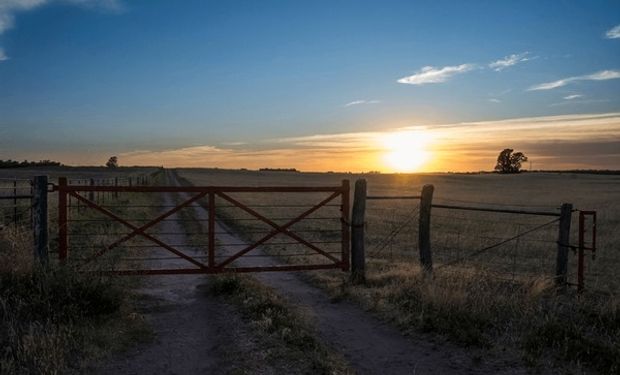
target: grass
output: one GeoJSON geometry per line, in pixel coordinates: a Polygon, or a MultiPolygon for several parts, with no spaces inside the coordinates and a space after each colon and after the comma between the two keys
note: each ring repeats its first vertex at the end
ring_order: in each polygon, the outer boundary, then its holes
{"type": "MultiPolygon", "coordinates": [[[[259,341],[259,346],[267,350],[266,360],[279,371],[291,374],[348,374],[353,372],[345,365],[344,359],[324,345],[317,337],[310,322],[300,312],[283,300],[277,293],[248,276],[224,275],[214,277],[210,285],[210,291],[212,295],[224,297],[230,302],[237,306],[243,318],[255,331],[259,341]]],[[[245,373],[240,368],[239,373],[245,373]]]]}
{"type": "MultiPolygon", "coordinates": [[[[553,211],[563,202],[573,202],[576,208],[599,210],[597,261],[587,260],[586,280],[588,291],[580,297],[571,291],[568,295],[557,295],[551,281],[554,269],[557,227],[553,225],[476,257],[468,256],[477,249],[541,224],[550,219],[525,216],[433,210],[432,229],[433,254],[436,266],[457,259],[462,261],[436,271],[432,281],[422,277],[418,266],[415,209],[414,203],[369,201],[366,218],[367,268],[367,285],[351,285],[341,272],[318,272],[311,275],[312,281],[329,291],[335,298],[350,298],[408,333],[427,332],[464,346],[481,349],[488,354],[521,358],[529,365],[535,367],[554,366],[569,374],[593,370],[605,373],[620,372],[619,276],[620,256],[617,252],[620,241],[620,190],[617,176],[558,174],[525,174],[514,176],[482,175],[367,175],[370,195],[417,194],[424,183],[435,183],[435,202],[451,204],[509,207],[553,211]],[[408,225],[397,230],[407,220],[408,225]]],[[[180,175],[195,185],[304,185],[339,185],[342,178],[356,179],[355,175],[256,172],[244,171],[180,170],[180,175]]],[[[266,206],[315,203],[318,197],[259,194],[237,194],[236,198],[247,204],[266,206]]],[[[231,208],[221,206],[217,214],[250,241],[260,238],[251,232],[265,228],[252,221],[234,219],[242,216],[231,208]]],[[[293,258],[288,256],[291,252],[300,253],[299,247],[268,245],[267,250],[286,261],[314,262],[318,256],[309,255],[293,258]]],[[[314,220],[294,225],[294,231],[329,229],[326,224],[314,220]]],[[[292,208],[271,209],[259,207],[269,218],[294,215],[292,208]]],[[[329,238],[327,233],[304,233],[303,237],[314,241],[329,238]]],[[[574,282],[576,257],[570,255],[570,279],[574,282]]],[[[337,208],[333,208],[329,214],[337,215],[337,208]]]]}
{"type": "MultiPolygon", "coordinates": [[[[0,232],[0,346],[4,348],[0,356],[0,374],[40,374],[81,373],[98,361],[113,352],[124,350],[138,342],[152,340],[152,332],[141,316],[135,312],[133,288],[136,284],[135,279],[108,276],[97,271],[118,265],[121,254],[113,254],[102,263],[92,267],[88,273],[78,271],[79,263],[73,260],[83,257],[109,243],[112,238],[108,233],[112,227],[104,222],[73,222],[71,231],[79,236],[71,238],[70,261],[61,267],[56,260],[57,243],[55,239],[55,201],[52,201],[50,217],[50,266],[45,268],[33,262],[32,253],[31,233],[26,229],[6,228],[0,232]]],[[[92,219],[99,216],[85,210],[80,213],[73,212],[73,218],[92,219]]],[[[142,208],[133,214],[138,217],[147,217],[152,214],[147,209],[142,208]]],[[[122,197],[117,200],[108,202],[123,206],[129,203],[122,197]]],[[[143,203],[154,204],[152,197],[148,197],[143,203]]],[[[121,209],[119,213],[126,213],[127,209],[121,209]]]]}
{"type": "Polygon", "coordinates": [[[30,248],[24,234],[17,235],[4,232],[0,248],[0,320],[0,344],[4,349],[0,357],[0,374],[54,374],[80,371],[87,364],[86,360],[95,360],[112,351],[121,350],[137,340],[148,339],[150,332],[146,324],[132,311],[130,293],[121,280],[103,276],[76,272],[69,267],[45,269],[33,264],[30,248]]]}
{"type": "MultiPolygon", "coordinates": [[[[258,347],[265,348],[264,360],[279,372],[293,374],[347,374],[352,372],[347,368],[344,360],[320,341],[310,322],[303,314],[281,298],[274,290],[263,285],[249,275],[217,275],[210,278],[208,291],[211,295],[221,297],[236,306],[242,317],[249,325],[258,341],[258,347]]],[[[178,211],[182,226],[186,232],[194,234],[188,236],[188,243],[197,246],[204,245],[208,232],[203,224],[198,220],[194,206],[178,211]]],[[[235,360],[235,367],[231,373],[239,374],[254,373],[257,363],[247,363],[243,360],[235,360]]],[[[242,353],[235,353],[235,348],[231,348],[231,357],[238,357],[242,353]]],[[[181,201],[181,197],[176,197],[177,204],[181,201]]]]}

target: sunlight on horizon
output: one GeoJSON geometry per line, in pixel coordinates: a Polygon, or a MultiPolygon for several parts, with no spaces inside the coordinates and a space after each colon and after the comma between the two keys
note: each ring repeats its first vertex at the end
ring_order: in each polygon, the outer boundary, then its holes
{"type": "Polygon", "coordinates": [[[395,172],[415,172],[420,170],[431,158],[431,153],[427,150],[432,140],[430,134],[419,131],[398,131],[382,136],[381,141],[387,152],[383,156],[385,164],[395,172]]]}

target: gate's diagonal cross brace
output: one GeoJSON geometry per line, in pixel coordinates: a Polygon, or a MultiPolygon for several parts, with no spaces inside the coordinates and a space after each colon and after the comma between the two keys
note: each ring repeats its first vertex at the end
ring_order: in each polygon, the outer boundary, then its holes
{"type": "Polygon", "coordinates": [[[144,233],[144,231],[168,217],[198,200],[206,196],[207,192],[203,192],[187,200],[179,205],[155,218],[141,227],[128,234],[124,237],[118,240],[112,244],[108,246],[108,249],[111,249],[128,240],[136,236],[136,235],[144,233]]]}
{"type": "Polygon", "coordinates": [[[310,243],[294,233],[288,230],[288,228],[319,209],[342,193],[338,191],[333,193],[328,197],[316,205],[285,224],[281,226],[274,222],[266,218],[257,212],[239,202],[233,198],[221,192],[217,192],[217,195],[254,216],[258,219],[266,223],[274,228],[274,230],[253,244],[233,255],[225,261],[219,264],[217,268],[222,268],[280,233],[285,234],[302,244],[318,252],[336,263],[340,263],[340,260],[310,243]]]}
{"type": "MultiPolygon", "coordinates": [[[[154,237],[144,232],[149,227],[157,223],[157,222],[199,199],[205,196],[206,192],[201,193],[185,202],[181,205],[148,223],[142,227],[138,227],[132,224],[113,213],[101,207],[89,200],[74,192],[69,192],[70,195],[83,202],[90,207],[106,215],[123,224],[133,230],[128,239],[137,235],[141,235],[149,240],[195,265],[201,268],[206,268],[206,266],[180,251],[168,245],[154,237]]],[[[112,248],[110,245],[104,249],[96,253],[85,261],[87,263],[100,256],[112,248]]],[[[121,242],[115,241],[116,247],[121,242]]]]}

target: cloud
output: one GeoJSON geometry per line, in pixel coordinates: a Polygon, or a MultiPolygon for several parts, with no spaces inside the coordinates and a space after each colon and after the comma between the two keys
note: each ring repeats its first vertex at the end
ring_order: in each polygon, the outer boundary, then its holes
{"type": "Polygon", "coordinates": [[[616,70],[604,70],[598,72],[586,75],[570,77],[555,81],[540,84],[532,86],[526,90],[528,91],[549,90],[564,86],[571,83],[579,81],[598,81],[616,79],[620,78],[620,71],[616,70]]]}
{"type": "Polygon", "coordinates": [[[488,99],[489,102],[496,103],[501,103],[501,100],[500,100],[496,98],[492,98],[488,99]]]}
{"type": "Polygon", "coordinates": [[[608,39],[616,39],[620,38],[620,25],[616,25],[616,26],[612,28],[605,33],[605,37],[608,39]]]}
{"type": "Polygon", "coordinates": [[[344,107],[348,107],[357,105],[366,104],[377,104],[381,102],[378,100],[355,100],[344,105],[344,107]]]}
{"type": "Polygon", "coordinates": [[[465,73],[475,69],[476,65],[474,64],[462,64],[455,66],[448,66],[440,68],[436,68],[431,66],[425,66],[417,72],[415,74],[398,79],[398,83],[417,85],[421,85],[431,83],[441,83],[445,82],[453,76],[459,74],[465,73]]]}
{"type": "Polygon", "coordinates": [[[0,0],[0,35],[10,28],[14,27],[15,21],[15,14],[19,12],[29,11],[41,6],[52,3],[67,3],[88,8],[97,8],[110,11],[122,11],[124,8],[122,4],[119,0],[0,0]]]}
{"type": "Polygon", "coordinates": [[[492,168],[498,152],[507,145],[524,152],[537,163],[537,168],[549,169],[560,168],[612,168],[620,162],[620,152],[618,147],[620,136],[620,113],[604,113],[518,118],[502,120],[407,127],[382,131],[323,134],[260,140],[238,147],[205,145],[163,150],[141,151],[119,153],[119,157],[126,165],[164,165],[170,167],[208,167],[257,169],[263,167],[297,168],[306,171],[324,171],[329,170],[352,171],[386,170],[386,166],[382,160],[387,150],[381,140],[389,133],[403,131],[415,131],[427,134],[432,141],[426,146],[434,158],[424,167],[426,171],[447,171],[488,170],[492,168]]]}
{"type": "Polygon", "coordinates": [[[534,58],[528,57],[529,52],[525,52],[518,54],[512,54],[501,59],[495,61],[489,64],[488,67],[496,71],[501,71],[509,67],[517,64],[521,62],[532,60],[534,58]]]}
{"type": "Polygon", "coordinates": [[[569,95],[562,98],[566,100],[571,100],[581,98],[584,96],[580,94],[571,94],[573,95],[569,95]]]}
{"type": "MultiPolygon", "coordinates": [[[[15,14],[21,12],[29,11],[44,5],[54,3],[66,3],[87,8],[95,8],[113,12],[120,12],[124,10],[124,7],[120,0],[0,0],[0,36],[8,30],[14,27],[15,23],[15,14]]],[[[0,62],[8,59],[8,57],[3,49],[0,46],[0,62]]]]}

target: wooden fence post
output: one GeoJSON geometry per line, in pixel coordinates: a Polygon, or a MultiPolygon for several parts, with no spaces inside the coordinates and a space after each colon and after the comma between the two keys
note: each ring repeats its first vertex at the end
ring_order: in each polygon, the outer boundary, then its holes
{"type": "Polygon", "coordinates": [[[48,176],[35,176],[33,183],[33,204],[34,212],[33,219],[34,241],[34,256],[44,267],[48,262],[48,194],[47,190],[48,186],[48,176]]]}
{"type": "MultiPolygon", "coordinates": [[[[115,177],[114,180],[114,186],[117,187],[118,187],[118,177],[115,177]]],[[[114,198],[118,198],[118,191],[115,191],[114,194],[114,198]]]]}
{"type": "Polygon", "coordinates": [[[568,258],[568,253],[570,241],[570,230],[573,204],[565,203],[561,207],[557,247],[556,270],[556,275],[555,279],[557,287],[562,291],[566,290],[567,282],[568,258]]]}
{"type": "Polygon", "coordinates": [[[434,187],[431,183],[423,186],[421,195],[419,211],[419,242],[418,242],[421,266],[427,275],[432,274],[432,257],[430,235],[430,226],[431,214],[432,200],[434,189],[434,187]]]}
{"type": "Polygon", "coordinates": [[[352,247],[351,254],[352,267],[351,268],[351,281],[355,284],[365,283],[365,255],[364,232],[365,211],[367,191],[367,184],[365,179],[358,179],[355,183],[354,199],[352,208],[351,231],[351,243],[352,247]]]}

